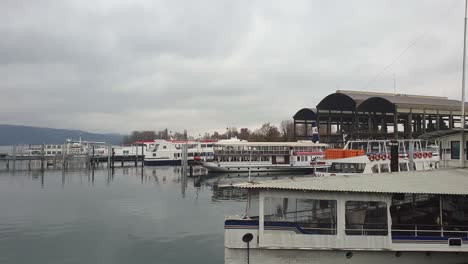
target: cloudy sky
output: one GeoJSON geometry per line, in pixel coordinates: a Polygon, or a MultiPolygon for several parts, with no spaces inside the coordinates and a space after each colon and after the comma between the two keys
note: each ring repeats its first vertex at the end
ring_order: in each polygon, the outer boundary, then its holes
{"type": "Polygon", "coordinates": [[[340,1],[326,0],[282,1],[202,0],[198,1],[114,0],[0,0],[0,123],[80,129],[96,132],[110,132],[127,133],[132,130],[169,128],[174,131],[186,128],[192,136],[205,131],[225,131],[227,126],[256,127],[265,122],[277,123],[290,118],[302,107],[314,107],[326,95],[340,89],[393,92],[393,77],[395,73],[398,93],[405,93],[448,96],[455,99],[460,97],[463,36],[464,0],[368,0],[340,1]]]}

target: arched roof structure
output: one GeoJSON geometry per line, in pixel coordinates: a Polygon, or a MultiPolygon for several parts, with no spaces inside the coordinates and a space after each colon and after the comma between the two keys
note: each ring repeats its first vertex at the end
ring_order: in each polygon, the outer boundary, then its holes
{"type": "Polygon", "coordinates": [[[333,110],[350,111],[354,111],[356,107],[356,103],[354,99],[346,94],[337,92],[338,93],[333,93],[329,95],[320,101],[321,102],[317,105],[317,109],[322,110],[333,110]]]}
{"type": "Polygon", "coordinates": [[[381,97],[370,97],[359,104],[356,110],[362,112],[373,112],[390,113],[394,113],[396,108],[394,103],[393,103],[386,99],[381,97]]]}
{"type": "Polygon", "coordinates": [[[293,116],[293,119],[298,120],[315,120],[316,118],[316,116],[315,109],[309,108],[304,108],[300,110],[293,116]]]}

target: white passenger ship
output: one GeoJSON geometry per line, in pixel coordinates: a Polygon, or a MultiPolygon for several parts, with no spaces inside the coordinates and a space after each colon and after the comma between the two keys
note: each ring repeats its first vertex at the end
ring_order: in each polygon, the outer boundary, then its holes
{"type": "MultiPolygon", "coordinates": [[[[391,140],[355,140],[353,141],[348,141],[343,150],[334,150],[330,149],[325,151],[325,161],[329,166],[317,169],[316,176],[324,176],[344,174],[379,173],[390,172],[390,158],[391,160],[390,146],[391,140]],[[337,156],[333,151],[339,152],[337,156]],[[360,151],[360,153],[353,152],[354,151],[360,151]],[[338,157],[340,153],[343,157],[338,157]],[[348,153],[352,154],[347,157],[348,153]]],[[[398,167],[399,171],[413,171],[438,169],[440,160],[439,148],[435,143],[431,144],[426,141],[415,139],[408,139],[406,140],[397,140],[398,146],[398,167]]]]}
{"type": "Polygon", "coordinates": [[[290,171],[308,171],[312,172],[316,167],[325,166],[325,162],[316,162],[318,160],[323,158],[323,150],[329,145],[317,143],[310,141],[286,142],[251,142],[235,140],[227,140],[214,143],[214,161],[201,163],[211,172],[267,172],[290,171]],[[316,163],[312,166],[311,161],[316,163]]]}
{"type": "Polygon", "coordinates": [[[244,263],[331,263],[365,264],[369,263],[392,264],[403,263],[420,264],[455,264],[468,263],[468,171],[464,169],[452,169],[421,172],[414,171],[373,175],[365,175],[326,177],[314,177],[239,184],[230,187],[247,189],[249,193],[246,211],[242,216],[227,217],[225,221],[225,264],[244,263]]]}
{"type": "Polygon", "coordinates": [[[211,160],[213,159],[213,141],[209,140],[203,141],[191,141],[169,140],[156,140],[153,148],[147,150],[144,159],[144,164],[149,166],[176,165],[182,165],[182,149],[184,145],[187,145],[187,160],[190,162],[199,162],[211,160]]]}

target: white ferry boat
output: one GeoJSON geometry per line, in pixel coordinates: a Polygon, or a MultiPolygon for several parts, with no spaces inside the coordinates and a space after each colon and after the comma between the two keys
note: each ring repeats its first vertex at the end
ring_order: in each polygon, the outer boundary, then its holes
{"type": "MultiPolygon", "coordinates": [[[[390,161],[391,157],[390,146],[391,140],[355,140],[347,142],[344,149],[329,149],[325,151],[325,157],[324,161],[329,165],[316,170],[316,176],[332,176],[340,174],[383,173],[390,171],[390,161]]],[[[399,171],[407,171],[430,170],[438,168],[440,159],[438,146],[435,144],[430,144],[425,141],[414,139],[397,140],[398,146],[399,171]]]]}
{"type": "Polygon", "coordinates": [[[242,183],[224,187],[248,189],[248,200],[245,212],[240,216],[227,217],[225,221],[225,264],[244,263],[331,263],[365,264],[370,263],[393,264],[407,263],[416,264],[455,264],[468,263],[468,171],[464,169],[451,169],[420,172],[413,171],[372,175],[365,175],[326,177],[313,177],[252,183],[242,183]]]}
{"type": "Polygon", "coordinates": [[[191,141],[169,140],[155,140],[155,144],[153,148],[147,150],[144,159],[144,164],[149,166],[168,165],[182,165],[182,151],[183,145],[187,145],[187,158],[189,162],[199,162],[211,160],[213,159],[213,141],[209,140],[205,141],[191,141]]]}
{"type": "Polygon", "coordinates": [[[329,145],[317,143],[310,141],[286,142],[252,142],[233,140],[226,140],[215,143],[213,147],[214,153],[214,160],[209,162],[204,162],[201,164],[211,172],[250,172],[254,173],[259,172],[296,171],[308,171],[312,172],[316,167],[325,166],[325,162],[316,162],[323,157],[324,149],[329,145]]]}

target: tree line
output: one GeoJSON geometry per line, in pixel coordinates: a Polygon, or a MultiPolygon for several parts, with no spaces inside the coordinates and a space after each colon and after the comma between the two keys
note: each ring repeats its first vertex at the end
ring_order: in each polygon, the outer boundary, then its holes
{"type": "Polygon", "coordinates": [[[259,128],[252,130],[245,128],[228,127],[224,133],[215,132],[211,134],[209,133],[200,134],[198,137],[188,136],[187,131],[179,132],[177,131],[173,132],[168,130],[167,128],[159,131],[133,131],[131,134],[123,136],[122,143],[125,144],[130,144],[137,141],[159,139],[163,139],[170,140],[168,139],[181,140],[209,140],[215,140],[228,139],[236,136],[239,139],[255,142],[265,142],[288,141],[294,141],[294,123],[290,120],[285,120],[281,122],[279,127],[276,126],[270,123],[265,123],[259,128]]]}

